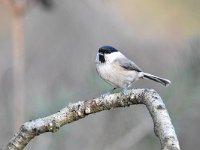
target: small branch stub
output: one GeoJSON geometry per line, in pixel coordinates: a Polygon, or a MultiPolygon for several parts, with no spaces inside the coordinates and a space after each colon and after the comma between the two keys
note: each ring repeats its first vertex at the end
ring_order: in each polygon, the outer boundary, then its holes
{"type": "Polygon", "coordinates": [[[122,107],[126,107],[131,105],[140,104],[145,104],[150,113],[154,123],[154,130],[156,135],[160,140],[162,150],[180,150],[179,143],[175,131],[168,113],[166,108],[161,98],[158,93],[153,90],[145,89],[136,89],[134,90],[129,90],[125,96],[119,93],[111,94],[106,96],[102,98],[102,97],[70,104],[58,112],[52,115],[32,121],[27,122],[23,124],[19,130],[9,142],[3,150],[21,150],[25,148],[25,147],[34,137],[46,132],[55,132],[61,127],[66,124],[70,123],[85,117],[85,116],[105,110],[108,110],[112,108],[122,107]]]}

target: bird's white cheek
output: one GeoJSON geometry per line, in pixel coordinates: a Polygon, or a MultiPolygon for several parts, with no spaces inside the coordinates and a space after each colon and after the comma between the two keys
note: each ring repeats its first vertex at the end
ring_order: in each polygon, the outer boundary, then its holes
{"type": "Polygon", "coordinates": [[[108,63],[113,61],[113,56],[112,58],[111,54],[105,54],[104,57],[105,57],[105,61],[108,63]]]}
{"type": "Polygon", "coordinates": [[[110,54],[105,54],[105,58],[106,62],[113,62],[115,59],[125,57],[119,52],[114,52],[110,54]]]}

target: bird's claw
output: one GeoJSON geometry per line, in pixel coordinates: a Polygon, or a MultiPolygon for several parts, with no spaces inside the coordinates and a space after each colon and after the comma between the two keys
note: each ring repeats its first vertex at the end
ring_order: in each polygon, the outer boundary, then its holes
{"type": "Polygon", "coordinates": [[[104,98],[110,94],[110,92],[108,92],[106,93],[101,95],[100,98],[104,99],[104,98]]]}
{"type": "Polygon", "coordinates": [[[128,90],[127,89],[123,89],[121,93],[120,92],[121,96],[129,95],[128,94],[128,90]]]}

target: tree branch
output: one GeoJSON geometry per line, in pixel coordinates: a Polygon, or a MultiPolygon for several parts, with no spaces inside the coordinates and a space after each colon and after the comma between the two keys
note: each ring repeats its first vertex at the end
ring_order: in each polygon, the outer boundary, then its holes
{"type": "Polygon", "coordinates": [[[134,90],[129,90],[126,96],[119,93],[113,94],[107,96],[79,102],[73,104],[69,104],[69,105],[58,112],[52,115],[46,117],[24,123],[19,130],[9,142],[3,150],[21,150],[25,148],[25,147],[34,137],[46,132],[55,132],[61,127],[66,124],[70,123],[85,117],[90,114],[119,107],[125,107],[136,104],[145,104],[150,113],[154,123],[154,130],[156,135],[160,140],[162,150],[180,150],[179,143],[175,131],[168,113],[166,108],[161,98],[158,93],[153,90],[145,89],[136,89],[134,90]]]}

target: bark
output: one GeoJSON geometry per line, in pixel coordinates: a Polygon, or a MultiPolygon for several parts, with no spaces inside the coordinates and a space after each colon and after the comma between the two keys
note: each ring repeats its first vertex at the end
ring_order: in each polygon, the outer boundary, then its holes
{"type": "Polygon", "coordinates": [[[83,118],[88,115],[102,111],[120,107],[127,107],[131,105],[140,104],[145,104],[153,120],[154,124],[154,128],[155,134],[160,140],[162,150],[180,150],[179,143],[173,126],[167,110],[161,98],[157,92],[153,90],[145,89],[136,89],[134,90],[129,90],[125,96],[119,93],[111,94],[106,96],[78,102],[76,103],[70,104],[58,112],[52,115],[42,118],[24,123],[19,130],[9,142],[3,150],[21,150],[25,148],[25,147],[34,137],[46,132],[54,132],[58,131],[58,129],[64,125],[83,118]]]}

